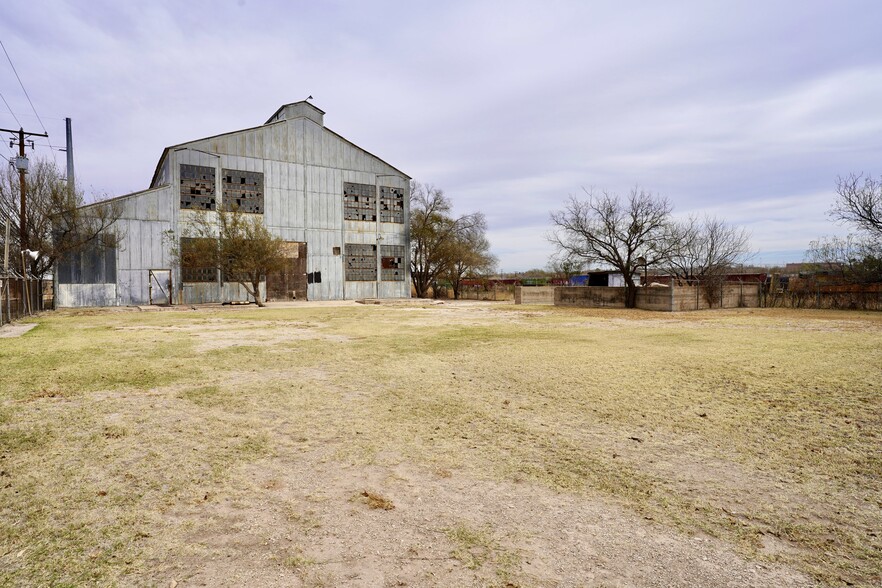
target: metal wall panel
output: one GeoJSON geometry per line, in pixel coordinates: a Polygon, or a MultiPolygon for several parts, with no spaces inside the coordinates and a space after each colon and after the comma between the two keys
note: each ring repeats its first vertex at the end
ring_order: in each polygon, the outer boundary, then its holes
{"type": "Polygon", "coordinates": [[[57,284],[56,303],[58,307],[112,306],[116,306],[120,303],[117,294],[117,284],[57,284]]]}
{"type": "MultiPolygon", "coordinates": [[[[220,185],[222,168],[264,173],[264,221],[273,233],[286,240],[307,243],[307,272],[322,272],[322,283],[308,285],[309,298],[316,300],[381,296],[386,297],[410,297],[410,281],[400,282],[344,282],[344,254],[333,255],[334,247],[343,251],[346,243],[401,245],[408,247],[409,182],[393,168],[310,119],[299,118],[272,123],[259,128],[192,142],[169,152],[161,166],[157,181],[168,185],[123,199],[124,216],[119,225],[123,235],[117,258],[119,282],[116,296],[120,304],[144,304],[147,300],[147,270],[169,268],[172,263],[168,233],[179,239],[182,227],[192,220],[192,211],[180,210],[180,187],[179,164],[215,167],[220,185]],[[399,187],[405,191],[405,223],[343,221],[343,182],[399,187]]],[[[208,285],[199,297],[241,296],[238,287],[208,285]]],[[[180,273],[175,270],[174,281],[179,285],[180,273]]],[[[221,188],[218,184],[216,192],[222,199],[221,188]]]]}

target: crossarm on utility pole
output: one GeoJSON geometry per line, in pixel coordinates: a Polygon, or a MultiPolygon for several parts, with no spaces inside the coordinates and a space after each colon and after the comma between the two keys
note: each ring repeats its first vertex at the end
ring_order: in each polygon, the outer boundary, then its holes
{"type": "MultiPolygon", "coordinates": [[[[20,249],[23,251],[29,249],[27,230],[27,214],[26,199],[27,195],[26,174],[26,168],[17,165],[20,179],[20,220],[19,224],[20,240],[20,249]]],[[[47,133],[26,132],[21,128],[18,130],[4,129],[0,129],[0,132],[8,132],[18,134],[19,157],[26,159],[25,152],[25,136],[49,137],[47,133]]],[[[22,270],[26,278],[27,272],[27,268],[23,266],[22,270]]]]}

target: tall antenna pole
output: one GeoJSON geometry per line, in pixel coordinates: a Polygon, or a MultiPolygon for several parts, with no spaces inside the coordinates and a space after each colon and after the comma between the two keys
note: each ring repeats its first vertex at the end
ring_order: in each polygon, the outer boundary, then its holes
{"type": "Polygon", "coordinates": [[[65,118],[66,126],[66,145],[67,167],[67,176],[69,189],[73,192],[75,188],[74,163],[73,151],[71,118],[65,118]]]}

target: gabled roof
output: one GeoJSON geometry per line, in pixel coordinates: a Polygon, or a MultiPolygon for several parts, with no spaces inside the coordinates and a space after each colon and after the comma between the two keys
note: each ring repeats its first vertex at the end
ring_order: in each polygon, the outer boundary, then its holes
{"type": "MultiPolygon", "coordinates": [[[[310,121],[309,117],[301,115],[291,119],[284,119],[271,122],[280,113],[287,107],[296,105],[301,103],[306,104],[320,113],[325,114],[322,110],[308,102],[300,101],[282,105],[263,125],[214,135],[197,139],[174,145],[164,148],[156,166],[150,185],[150,189],[156,187],[157,180],[163,162],[166,158],[170,150],[181,148],[192,143],[209,140],[229,135],[245,132],[257,130],[273,124],[302,118],[310,121]]],[[[353,143],[341,135],[322,125],[320,127],[345,142],[371,156],[383,163],[402,175],[405,179],[412,179],[410,176],[389,163],[363,148],[353,143]]]]}
{"type": "Polygon", "coordinates": [[[270,124],[284,109],[288,107],[302,104],[306,105],[310,107],[322,115],[326,114],[324,111],[317,107],[313,104],[307,101],[299,101],[281,105],[277,110],[264,124],[270,124]]]}

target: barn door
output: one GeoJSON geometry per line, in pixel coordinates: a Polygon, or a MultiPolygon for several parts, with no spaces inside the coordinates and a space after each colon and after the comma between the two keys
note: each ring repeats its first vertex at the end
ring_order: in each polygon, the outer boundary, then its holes
{"type": "Polygon", "coordinates": [[[168,305],[172,304],[172,273],[170,269],[152,269],[148,271],[148,294],[149,304],[154,305],[168,305]]]}
{"type": "Polygon", "coordinates": [[[296,242],[287,242],[283,244],[283,249],[286,259],[285,268],[281,271],[272,273],[267,276],[266,284],[267,300],[307,300],[306,263],[306,243],[296,242]]]}

